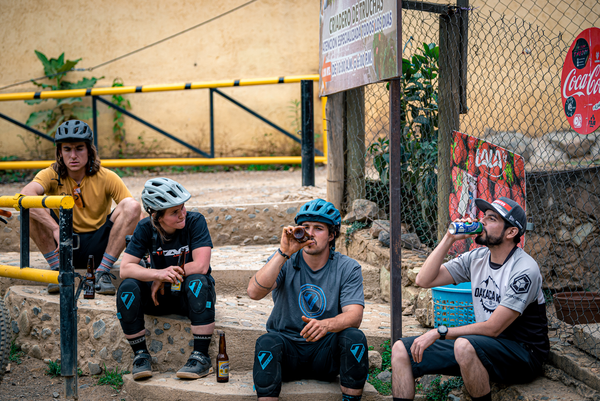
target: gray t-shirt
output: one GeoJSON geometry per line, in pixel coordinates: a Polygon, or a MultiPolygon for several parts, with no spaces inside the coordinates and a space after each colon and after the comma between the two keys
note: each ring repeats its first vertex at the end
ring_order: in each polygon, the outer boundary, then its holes
{"type": "Polygon", "coordinates": [[[277,286],[273,291],[274,308],[267,322],[267,331],[281,333],[289,337],[293,340],[306,341],[300,334],[305,324],[300,317],[304,316],[320,320],[334,317],[342,313],[342,307],[353,304],[364,305],[363,281],[361,267],[358,262],[337,252],[333,252],[333,258],[330,258],[324,267],[315,272],[304,261],[301,250],[295,254],[284,264],[277,278],[277,286]]]}
{"type": "Polygon", "coordinates": [[[546,358],[549,346],[545,300],[542,290],[542,277],[537,262],[521,248],[516,248],[502,265],[491,264],[489,247],[482,247],[466,253],[444,264],[456,283],[471,282],[471,288],[476,322],[486,322],[499,305],[506,307],[521,314],[500,336],[526,344],[533,350],[538,358],[542,361],[546,358]]]}

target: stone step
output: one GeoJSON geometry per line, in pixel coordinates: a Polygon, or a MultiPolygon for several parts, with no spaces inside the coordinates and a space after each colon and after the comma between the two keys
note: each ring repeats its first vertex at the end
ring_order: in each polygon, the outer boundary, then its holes
{"type": "MultiPolygon", "coordinates": [[[[244,296],[250,279],[254,273],[260,269],[266,262],[268,257],[277,250],[278,245],[249,245],[247,246],[230,246],[216,247],[212,250],[211,259],[212,274],[215,279],[217,294],[224,295],[244,296]]],[[[375,301],[379,300],[380,288],[379,282],[380,278],[380,269],[363,262],[362,266],[365,294],[366,299],[375,301]]],[[[38,285],[45,286],[47,284],[0,277],[0,294],[4,294],[9,287],[17,285],[38,285]]],[[[0,254],[0,264],[15,266],[20,266],[20,254],[16,252],[8,252],[0,254]]],[[[30,267],[48,269],[48,265],[41,252],[30,252],[30,267]]],[[[122,281],[119,272],[122,254],[112,271],[117,278],[114,283],[117,288],[122,281]]],[[[85,276],[85,269],[75,269],[80,274],[85,276]]]]}
{"type": "MultiPolygon", "coordinates": [[[[92,368],[106,364],[107,368],[131,369],[133,354],[123,334],[116,315],[116,297],[97,295],[95,300],[78,300],[78,333],[79,367],[87,374],[92,368]]],[[[15,340],[27,354],[40,359],[54,359],[60,358],[59,297],[48,293],[38,286],[14,286],[9,289],[5,302],[12,318],[12,329],[17,335],[15,340]]],[[[252,370],[255,340],[266,331],[266,322],[273,306],[271,297],[256,302],[244,296],[239,297],[218,295],[216,307],[216,329],[225,331],[227,337],[228,353],[233,370],[252,370]]],[[[176,371],[184,364],[192,350],[193,344],[189,320],[179,315],[158,316],[146,316],[147,342],[157,369],[161,371],[176,371]]],[[[390,338],[390,305],[367,302],[361,327],[367,337],[368,344],[381,352],[380,345],[390,338]]],[[[418,335],[425,331],[412,316],[403,317],[403,335],[418,335]]],[[[218,336],[214,334],[210,347],[210,354],[214,359],[218,351],[218,336]]]]}
{"type": "MultiPolygon", "coordinates": [[[[196,380],[185,380],[179,379],[171,372],[156,374],[150,379],[142,381],[134,381],[130,374],[123,376],[125,393],[134,401],[222,401],[235,401],[256,400],[256,393],[253,388],[252,371],[236,371],[232,370],[230,374],[230,381],[226,383],[217,383],[215,374],[196,380]]],[[[283,383],[279,400],[286,401],[304,401],[308,400],[329,401],[338,401],[342,398],[338,380],[331,383],[312,380],[302,380],[293,382],[283,383]]],[[[392,398],[379,395],[372,385],[366,383],[363,394],[362,400],[369,401],[377,401],[392,398]]]]}

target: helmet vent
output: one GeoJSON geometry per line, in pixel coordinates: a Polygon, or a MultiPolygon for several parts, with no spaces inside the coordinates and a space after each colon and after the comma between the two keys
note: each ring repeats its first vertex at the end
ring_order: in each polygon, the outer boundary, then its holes
{"type": "Polygon", "coordinates": [[[167,201],[166,199],[160,196],[157,196],[156,198],[158,201],[166,203],[167,201]]]}
{"type": "Polygon", "coordinates": [[[178,196],[172,191],[167,191],[166,193],[170,195],[175,198],[178,196]]]}

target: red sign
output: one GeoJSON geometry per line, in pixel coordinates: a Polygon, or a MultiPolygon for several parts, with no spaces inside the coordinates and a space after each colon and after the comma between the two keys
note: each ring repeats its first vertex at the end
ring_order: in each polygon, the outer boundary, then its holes
{"type": "MultiPolygon", "coordinates": [[[[475,137],[454,131],[452,147],[452,185],[449,201],[450,219],[454,221],[462,217],[481,218],[484,214],[477,210],[474,200],[479,197],[491,203],[501,197],[506,197],[515,201],[526,210],[525,201],[526,197],[524,159],[520,156],[498,146],[475,137]]],[[[471,238],[466,240],[455,242],[450,250],[451,254],[459,254],[478,247],[471,238]]],[[[524,245],[524,237],[522,237],[520,245],[524,245]]],[[[506,205],[506,209],[510,211],[510,206],[506,205]]]]}
{"type": "Polygon", "coordinates": [[[583,31],[574,41],[569,50],[564,64],[561,78],[562,102],[567,119],[574,130],[580,134],[586,135],[596,130],[600,124],[600,28],[590,28],[583,31]]]}

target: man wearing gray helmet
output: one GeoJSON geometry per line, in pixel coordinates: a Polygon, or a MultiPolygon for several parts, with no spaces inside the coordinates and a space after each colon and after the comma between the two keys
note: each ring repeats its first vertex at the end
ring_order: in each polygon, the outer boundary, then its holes
{"type": "MultiPolygon", "coordinates": [[[[97,151],[92,142],[93,134],[89,126],[83,121],[71,120],[61,124],[55,133],[56,160],[51,166],[39,172],[32,181],[21,190],[22,195],[72,195],[76,201],[73,211],[73,264],[75,268],[85,268],[88,256],[94,255],[96,274],[96,292],[100,294],[114,295],[116,291],[111,279],[111,269],[125,247],[125,236],[131,234],[140,218],[140,205],[133,197],[121,179],[113,172],[101,166],[97,151]],[[113,199],[118,205],[111,211],[113,199]]],[[[59,265],[58,245],[59,241],[58,210],[31,209],[30,232],[31,237],[48,262],[52,270],[58,270],[59,265]]],[[[48,284],[48,293],[59,293],[59,286],[55,284],[48,284]]]]}
{"type": "Polygon", "coordinates": [[[142,195],[142,203],[150,216],[140,221],[124,254],[120,274],[124,280],[119,288],[117,298],[117,316],[134,353],[132,373],[134,381],[152,376],[151,357],[146,346],[144,319],[145,314],[158,315],[175,314],[189,317],[193,336],[193,350],[186,363],[177,373],[177,378],[196,379],[207,375],[213,371],[208,351],[214,329],[216,297],[210,264],[212,242],[204,216],[197,212],[186,212],[185,203],[191,197],[190,193],[178,183],[168,178],[153,178],[146,182],[142,195]],[[138,264],[146,252],[150,253],[152,269],[147,269],[138,264]],[[185,258],[185,267],[180,266],[185,258]]]}

